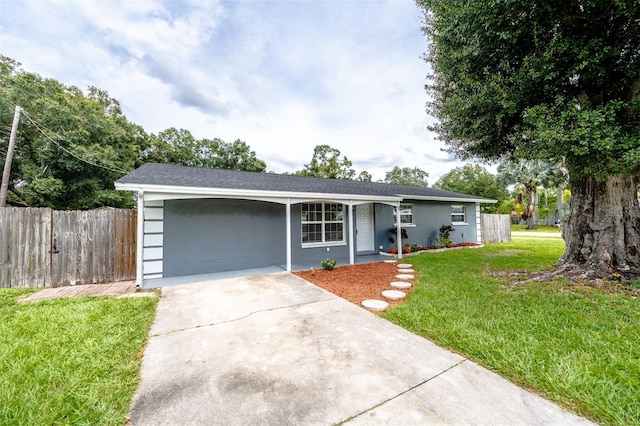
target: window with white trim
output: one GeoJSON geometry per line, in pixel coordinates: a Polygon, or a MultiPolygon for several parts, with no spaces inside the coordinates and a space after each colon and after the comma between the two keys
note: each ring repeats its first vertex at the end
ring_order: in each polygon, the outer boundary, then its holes
{"type": "Polygon", "coordinates": [[[330,203],[318,202],[316,203],[302,203],[301,215],[302,237],[302,245],[336,244],[345,242],[344,205],[336,203],[330,203]]]}
{"type": "MultiPolygon", "coordinates": [[[[400,203],[400,216],[401,226],[414,226],[413,217],[413,204],[408,204],[400,203]]],[[[397,210],[394,206],[394,219],[397,214],[397,210]]]]}
{"type": "Polygon", "coordinates": [[[465,224],[466,222],[466,209],[464,205],[451,205],[451,220],[452,224],[465,224]]]}

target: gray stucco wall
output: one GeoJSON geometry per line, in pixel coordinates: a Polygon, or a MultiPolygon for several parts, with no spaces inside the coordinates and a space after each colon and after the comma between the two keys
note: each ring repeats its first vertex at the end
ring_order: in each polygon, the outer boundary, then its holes
{"type": "MultiPolygon", "coordinates": [[[[466,205],[466,225],[453,225],[455,230],[451,234],[452,243],[475,242],[477,237],[475,203],[461,203],[413,201],[407,199],[406,203],[413,204],[413,220],[416,227],[406,227],[408,239],[403,240],[403,244],[408,242],[410,244],[418,243],[424,246],[431,247],[437,245],[436,239],[439,235],[439,227],[451,224],[451,205],[466,205]]],[[[383,245],[386,252],[391,245],[388,239],[389,235],[388,230],[395,225],[395,218],[392,205],[375,204],[375,222],[376,246],[383,245]]]]}
{"type": "Polygon", "coordinates": [[[168,277],[234,270],[286,264],[286,226],[284,205],[258,201],[211,199],[196,199],[194,200],[166,200],[164,206],[164,277],[168,277]]]}
{"type": "MultiPolygon", "coordinates": [[[[286,264],[286,228],[285,205],[258,201],[214,199],[195,199],[191,200],[167,200],[164,204],[164,277],[188,275],[286,264]]],[[[402,243],[419,243],[425,246],[435,246],[440,226],[451,223],[451,203],[441,202],[407,201],[412,204],[415,227],[407,227],[408,239],[402,243]]],[[[320,247],[302,247],[301,222],[301,204],[293,204],[291,208],[292,265],[320,264],[322,260],[327,258],[343,260],[349,258],[349,242],[348,221],[349,209],[345,206],[345,244],[320,247]]],[[[385,251],[389,250],[388,229],[396,223],[392,205],[374,204],[375,227],[375,247],[383,246],[385,251]]],[[[475,203],[465,203],[467,225],[454,225],[455,230],[451,235],[453,243],[476,242],[475,203]]]]}
{"type": "Polygon", "coordinates": [[[302,241],[301,210],[301,204],[293,204],[291,208],[292,244],[292,265],[300,264],[317,263],[319,268],[321,260],[328,259],[349,259],[349,243],[348,221],[349,209],[345,205],[345,220],[344,224],[345,228],[345,245],[335,245],[324,247],[312,247],[302,248],[302,241]]]}

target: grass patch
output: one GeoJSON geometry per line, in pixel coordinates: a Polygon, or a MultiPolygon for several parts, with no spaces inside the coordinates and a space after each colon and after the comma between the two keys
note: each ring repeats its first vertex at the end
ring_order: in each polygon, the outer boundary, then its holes
{"type": "Polygon", "coordinates": [[[510,244],[494,244],[478,249],[420,255],[402,260],[414,264],[419,273],[419,280],[405,302],[383,314],[385,318],[467,357],[508,378],[518,385],[531,389],[573,411],[602,423],[623,425],[640,424],[640,301],[616,292],[608,292],[585,286],[573,285],[562,280],[534,283],[512,287],[507,284],[508,276],[498,278],[488,273],[495,270],[516,271],[533,271],[551,267],[561,254],[564,247],[562,239],[516,239],[510,244]]]}
{"type": "Polygon", "coordinates": [[[533,233],[556,233],[560,235],[561,233],[560,229],[556,226],[540,225],[536,225],[536,229],[527,229],[527,224],[511,224],[511,231],[515,231],[533,233]]]}
{"type": "Polygon", "coordinates": [[[130,402],[138,383],[142,352],[155,312],[157,298],[136,298],[78,297],[46,300],[33,303],[18,303],[17,298],[33,290],[2,289],[0,293],[0,395],[0,424],[88,424],[121,425],[125,423],[130,402]]]}

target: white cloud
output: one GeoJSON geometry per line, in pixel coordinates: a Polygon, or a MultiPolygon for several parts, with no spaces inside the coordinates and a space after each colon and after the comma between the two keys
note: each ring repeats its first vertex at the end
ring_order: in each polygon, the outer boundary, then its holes
{"type": "Polygon", "coordinates": [[[428,68],[421,56],[426,49],[426,40],[421,33],[421,14],[412,1],[383,0],[326,2],[321,0],[301,1],[103,1],[4,1],[0,29],[1,52],[23,63],[25,69],[84,89],[90,84],[104,89],[120,101],[127,117],[153,134],[170,127],[190,129],[196,137],[218,137],[230,141],[240,138],[248,143],[274,172],[293,171],[310,161],[315,145],[328,144],[342,151],[353,163],[358,172],[366,168],[378,180],[395,165],[422,168],[430,172],[430,182],[462,163],[440,151],[442,146],[425,127],[433,119],[426,116],[424,83],[428,68]]]}

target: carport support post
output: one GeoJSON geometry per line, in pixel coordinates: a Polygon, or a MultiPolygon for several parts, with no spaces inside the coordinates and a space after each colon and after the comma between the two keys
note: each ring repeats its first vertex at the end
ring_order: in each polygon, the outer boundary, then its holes
{"type": "Polygon", "coordinates": [[[355,257],[354,253],[355,247],[354,237],[353,220],[354,208],[353,203],[350,199],[349,204],[349,215],[348,219],[349,227],[349,234],[350,248],[349,253],[350,263],[352,266],[355,262],[355,257]]]}
{"type": "Polygon", "coordinates": [[[144,231],[144,190],[140,189],[138,192],[137,209],[137,241],[136,248],[137,246],[136,257],[136,286],[142,289],[143,281],[143,263],[144,231]]]}
{"type": "Polygon", "coordinates": [[[396,219],[397,239],[396,237],[397,243],[397,255],[398,259],[402,259],[402,239],[401,234],[402,236],[401,227],[401,217],[400,202],[397,202],[396,207],[396,219]]]}
{"type": "Polygon", "coordinates": [[[292,269],[291,262],[291,254],[292,248],[291,250],[292,245],[291,240],[291,200],[287,198],[286,207],[286,270],[290,273],[292,269]]]}

